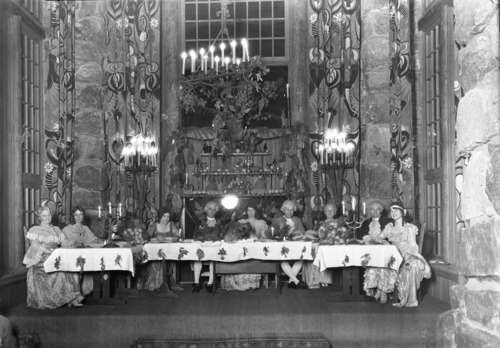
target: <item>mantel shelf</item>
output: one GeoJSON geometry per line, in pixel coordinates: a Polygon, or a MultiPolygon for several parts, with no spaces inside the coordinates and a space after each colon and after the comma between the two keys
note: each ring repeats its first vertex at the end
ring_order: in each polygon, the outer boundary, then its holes
{"type": "Polygon", "coordinates": [[[196,193],[188,192],[184,192],[184,197],[187,198],[194,198],[213,197],[215,198],[222,197],[228,194],[233,194],[241,198],[262,197],[284,197],[285,193],[282,191],[278,192],[269,193],[271,192],[261,193],[246,194],[231,192],[224,193],[222,192],[216,192],[218,193],[210,192],[196,193]]]}
{"type": "Polygon", "coordinates": [[[212,153],[201,153],[200,156],[203,157],[209,157],[236,156],[269,156],[272,154],[268,152],[259,152],[249,153],[245,153],[239,152],[241,153],[231,153],[229,154],[217,153],[217,155],[215,155],[212,153]]]}
{"type": "MultiPolygon", "coordinates": [[[[281,173],[278,171],[257,171],[237,172],[215,171],[204,171],[206,172],[201,172],[199,173],[203,176],[262,176],[277,175],[281,173]]],[[[197,175],[194,172],[193,175],[197,175]]]]}

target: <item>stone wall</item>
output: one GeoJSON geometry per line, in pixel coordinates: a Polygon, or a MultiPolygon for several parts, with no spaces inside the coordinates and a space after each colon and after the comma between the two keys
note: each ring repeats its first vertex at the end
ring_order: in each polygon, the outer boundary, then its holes
{"type": "MultiPolygon", "coordinates": [[[[104,134],[104,113],[103,108],[106,91],[103,87],[104,72],[102,68],[103,53],[106,49],[104,19],[103,15],[106,11],[105,2],[79,2],[75,15],[76,20],[75,25],[75,87],[77,96],[75,118],[75,137],[73,189],[73,206],[80,205],[86,209],[89,216],[97,216],[97,211],[93,211],[99,206],[103,207],[109,201],[109,197],[101,197],[101,191],[105,190],[107,183],[107,171],[104,165],[106,154],[104,134]]],[[[101,234],[98,224],[92,224],[91,228],[97,235],[101,234]]]]}
{"type": "Polygon", "coordinates": [[[458,231],[458,267],[461,283],[450,288],[452,310],[441,315],[438,325],[439,346],[478,347],[500,347],[500,168],[500,129],[499,12],[498,3],[486,0],[476,1],[454,0],[455,25],[455,41],[460,47],[458,58],[460,73],[457,79],[463,88],[465,94],[458,105],[456,126],[457,136],[457,152],[467,158],[464,170],[464,180],[462,196],[462,213],[466,226],[458,231]]]}
{"type": "Polygon", "coordinates": [[[387,202],[391,199],[390,144],[391,133],[390,128],[389,95],[389,79],[390,75],[389,66],[389,1],[385,0],[364,1],[361,8],[362,26],[361,61],[361,130],[360,193],[362,202],[377,199],[387,202]]]}

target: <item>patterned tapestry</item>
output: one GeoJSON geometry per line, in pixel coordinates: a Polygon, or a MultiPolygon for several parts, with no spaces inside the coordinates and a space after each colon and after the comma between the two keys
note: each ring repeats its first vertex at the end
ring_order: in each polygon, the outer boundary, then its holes
{"type": "Polygon", "coordinates": [[[159,139],[160,111],[160,73],[159,69],[160,53],[160,10],[159,12],[160,0],[107,0],[104,18],[107,50],[104,54],[105,85],[109,93],[104,106],[105,114],[105,138],[107,145],[107,159],[105,163],[107,167],[111,203],[116,206],[120,202],[124,205],[126,210],[144,222],[152,217],[157,207],[157,200],[159,187],[158,182],[159,178],[158,173],[133,173],[126,171],[122,151],[132,136],[139,134],[159,139]]]}
{"type": "Polygon", "coordinates": [[[47,80],[47,89],[45,97],[45,151],[47,160],[44,165],[45,175],[45,186],[49,198],[46,202],[54,211],[59,222],[68,221],[71,209],[72,187],[73,149],[74,143],[75,81],[75,49],[74,45],[75,15],[75,2],[71,0],[53,2],[48,3],[50,14],[48,36],[49,54],[47,80]]]}
{"type": "Polygon", "coordinates": [[[310,9],[309,13],[310,29],[308,38],[309,54],[309,83],[308,116],[307,122],[311,133],[311,152],[316,161],[312,163],[313,177],[313,183],[320,194],[313,198],[313,206],[317,206],[323,202],[334,200],[338,205],[342,199],[349,202],[352,196],[359,196],[359,160],[360,113],[360,60],[361,30],[360,15],[361,7],[359,0],[309,0],[310,9]],[[354,144],[354,167],[344,171],[332,170],[322,172],[318,163],[320,159],[316,149],[326,129],[335,129],[347,133],[346,141],[354,144]]]}
{"type": "Polygon", "coordinates": [[[408,0],[390,0],[390,35],[389,39],[390,49],[390,100],[391,138],[390,142],[391,156],[391,179],[392,199],[401,201],[409,208],[414,206],[413,150],[412,113],[412,93],[413,73],[410,69],[410,13],[408,0]]]}

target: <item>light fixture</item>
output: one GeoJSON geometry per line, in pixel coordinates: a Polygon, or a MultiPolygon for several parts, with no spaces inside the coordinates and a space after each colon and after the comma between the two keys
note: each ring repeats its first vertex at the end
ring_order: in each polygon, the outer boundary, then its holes
{"type": "Polygon", "coordinates": [[[227,210],[231,210],[235,208],[238,204],[239,198],[235,195],[230,194],[226,195],[222,198],[221,203],[225,209],[226,208],[227,210]]]}
{"type": "Polygon", "coordinates": [[[150,172],[158,170],[157,168],[158,140],[153,136],[146,135],[146,137],[140,133],[133,136],[126,142],[126,145],[122,152],[124,160],[125,171],[137,171],[150,172]]]}
{"type": "Polygon", "coordinates": [[[226,21],[229,16],[228,1],[221,1],[221,10],[216,13],[221,19],[221,28],[216,38],[209,45],[208,49],[202,48],[197,52],[191,49],[188,55],[185,51],[181,53],[182,63],[182,75],[186,75],[186,59],[190,57],[191,69],[191,75],[200,71],[205,74],[220,74],[228,73],[235,70],[243,63],[250,61],[250,56],[248,48],[248,40],[243,37],[240,41],[242,49],[242,55],[241,59],[236,56],[236,48],[239,43],[235,40],[230,38],[226,23],[226,21]],[[210,70],[207,66],[210,59],[210,70]],[[226,36],[227,44],[224,41],[224,36],[226,36]],[[221,68],[219,71],[219,62],[221,62],[221,68]],[[220,44],[216,43],[220,40],[220,44]],[[226,48],[230,49],[226,52],[226,48]]]}

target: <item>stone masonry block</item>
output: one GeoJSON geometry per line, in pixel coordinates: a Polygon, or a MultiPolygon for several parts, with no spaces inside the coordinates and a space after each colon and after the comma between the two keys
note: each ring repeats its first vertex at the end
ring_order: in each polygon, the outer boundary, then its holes
{"type": "Polygon", "coordinates": [[[500,145],[489,144],[488,148],[491,158],[490,166],[487,170],[486,175],[486,193],[490,200],[497,214],[500,215],[500,151],[500,145]]]}
{"type": "Polygon", "coordinates": [[[474,150],[464,170],[463,183],[463,188],[461,197],[462,203],[462,219],[467,220],[482,217],[489,217],[496,216],[496,213],[490,200],[486,193],[486,174],[488,169],[491,165],[491,158],[487,146],[483,146],[474,150]]]}
{"type": "Polygon", "coordinates": [[[500,293],[493,291],[468,291],[465,299],[465,303],[467,318],[480,324],[490,330],[496,331],[500,333],[500,293]]]}
{"type": "Polygon", "coordinates": [[[500,128],[500,71],[496,70],[487,74],[481,83],[467,93],[460,101],[457,111],[457,121],[456,125],[457,135],[457,151],[462,152],[470,153],[476,148],[488,142],[495,136],[499,134],[500,128]]]}
{"type": "Polygon", "coordinates": [[[455,28],[454,38],[461,45],[467,45],[470,40],[476,35],[483,32],[488,24],[499,10],[497,5],[495,5],[493,1],[481,1],[459,0],[454,0],[455,28]]]}
{"type": "Polygon", "coordinates": [[[457,347],[470,347],[493,348],[500,347],[500,335],[492,333],[493,332],[479,329],[476,325],[472,326],[470,322],[465,321],[458,324],[457,329],[455,336],[455,342],[457,347]]]}
{"type": "Polygon", "coordinates": [[[461,228],[459,231],[458,256],[458,269],[460,274],[467,277],[482,276],[500,276],[500,219],[496,218],[485,222],[479,223],[467,228],[461,228]]]}

